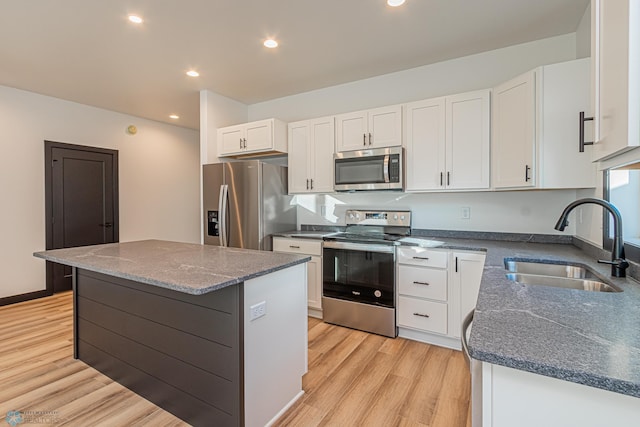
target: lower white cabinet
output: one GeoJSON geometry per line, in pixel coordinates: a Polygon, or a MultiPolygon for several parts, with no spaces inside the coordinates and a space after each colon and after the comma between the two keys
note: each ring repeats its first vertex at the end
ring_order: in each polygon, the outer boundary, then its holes
{"type": "MultiPolygon", "coordinates": [[[[640,419],[640,402],[639,398],[515,369],[482,362],[482,426],[487,427],[562,427],[569,426],[592,427],[608,426],[625,427],[637,426],[640,419]]],[[[473,404],[481,404],[474,401],[473,404]]]]}
{"type": "Polygon", "coordinates": [[[475,307],[486,255],[482,252],[465,252],[400,246],[397,253],[397,276],[398,280],[397,293],[397,321],[399,336],[446,347],[460,349],[460,331],[463,317],[475,307]]]}
{"type": "Polygon", "coordinates": [[[273,237],[273,252],[289,253],[305,255],[310,255],[312,260],[307,263],[307,289],[308,311],[309,316],[318,318],[322,318],[322,241],[318,240],[295,238],[273,237]]]}

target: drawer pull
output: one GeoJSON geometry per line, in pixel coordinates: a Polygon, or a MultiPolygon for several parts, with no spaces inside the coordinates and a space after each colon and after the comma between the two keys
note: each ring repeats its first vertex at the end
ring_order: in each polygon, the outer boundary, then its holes
{"type": "Polygon", "coordinates": [[[293,245],[289,245],[290,248],[295,249],[300,249],[300,246],[293,245]]]}
{"type": "Polygon", "coordinates": [[[416,316],[428,318],[431,317],[427,314],[417,313],[413,313],[414,316],[416,316]]]}
{"type": "Polygon", "coordinates": [[[424,260],[429,260],[429,257],[423,257],[413,256],[413,259],[424,260]]]}
{"type": "Polygon", "coordinates": [[[429,286],[430,284],[431,283],[418,281],[413,281],[414,284],[429,286]]]}

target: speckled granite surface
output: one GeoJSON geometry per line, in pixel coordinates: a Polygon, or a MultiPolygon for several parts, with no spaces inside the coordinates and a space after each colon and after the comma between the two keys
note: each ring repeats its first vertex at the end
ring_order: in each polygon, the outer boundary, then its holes
{"type": "Polygon", "coordinates": [[[308,256],[212,246],[155,240],[140,241],[52,250],[33,253],[37,257],[72,266],[195,295],[204,294],[310,260],[308,256]]]}
{"type": "Polygon", "coordinates": [[[475,359],[591,386],[640,398],[640,283],[632,279],[610,278],[610,266],[595,263],[595,259],[573,245],[449,239],[446,246],[453,248],[484,248],[488,252],[469,343],[470,354],[475,359]],[[594,292],[521,284],[507,280],[503,258],[533,259],[566,261],[591,267],[604,281],[612,283],[622,289],[621,293],[594,292]]]}

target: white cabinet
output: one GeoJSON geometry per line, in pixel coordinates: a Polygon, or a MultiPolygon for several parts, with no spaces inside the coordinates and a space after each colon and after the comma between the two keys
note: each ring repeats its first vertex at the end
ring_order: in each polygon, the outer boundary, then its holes
{"type": "Polygon", "coordinates": [[[491,144],[492,160],[492,185],[497,189],[522,188],[537,188],[550,189],[595,187],[596,168],[591,162],[591,146],[584,152],[579,152],[579,113],[590,109],[589,95],[589,58],[576,60],[544,66],[524,74],[494,88],[492,104],[492,140],[491,144]]]}
{"type": "Polygon", "coordinates": [[[398,302],[397,309],[397,321],[399,336],[451,348],[460,349],[460,330],[463,316],[475,307],[480,283],[484,266],[485,254],[476,252],[451,252],[447,250],[429,249],[418,247],[401,247],[397,251],[398,302]]]}
{"type": "Polygon", "coordinates": [[[593,149],[593,160],[601,160],[640,146],[640,3],[636,0],[593,0],[591,9],[592,13],[592,46],[594,91],[595,141],[593,149]]]}
{"type": "Polygon", "coordinates": [[[370,110],[348,113],[336,116],[336,151],[338,152],[397,146],[402,145],[402,119],[401,106],[395,105],[370,110]]]}
{"type": "Polygon", "coordinates": [[[627,427],[637,426],[640,418],[640,399],[630,396],[502,366],[482,362],[482,426],[487,427],[563,427],[567,426],[596,427],[606,426],[627,427]]]}
{"type": "Polygon", "coordinates": [[[259,121],[226,127],[218,129],[217,133],[218,147],[218,157],[242,157],[253,156],[262,154],[264,155],[287,154],[286,123],[276,119],[267,119],[259,121]]]}
{"type": "Polygon", "coordinates": [[[489,189],[490,168],[490,90],[483,90],[416,102],[404,106],[405,134],[405,141],[407,152],[407,191],[414,191],[480,189],[489,189]]]}
{"type": "Polygon", "coordinates": [[[288,159],[289,193],[326,193],[333,192],[333,157],[335,144],[334,117],[326,117],[317,119],[297,122],[288,124],[288,159]]]}
{"type": "Polygon", "coordinates": [[[309,239],[295,238],[273,237],[273,251],[275,252],[299,254],[311,256],[311,261],[307,262],[307,287],[308,315],[312,317],[322,318],[322,241],[309,239]]]}

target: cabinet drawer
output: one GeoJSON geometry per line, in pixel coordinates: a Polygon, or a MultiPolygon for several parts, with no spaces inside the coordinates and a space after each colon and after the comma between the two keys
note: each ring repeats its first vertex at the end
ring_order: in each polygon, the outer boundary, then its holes
{"type": "Polygon", "coordinates": [[[434,302],[408,297],[400,296],[398,299],[398,326],[403,326],[441,334],[447,334],[447,312],[448,308],[446,303],[434,302]]]}
{"type": "Polygon", "coordinates": [[[302,254],[321,256],[322,254],[322,241],[299,239],[282,238],[274,237],[273,240],[273,252],[280,252],[302,254]]]}
{"type": "Polygon", "coordinates": [[[402,264],[407,264],[424,266],[428,267],[447,268],[447,264],[449,255],[449,251],[438,251],[417,247],[399,247],[398,249],[397,256],[398,262],[402,264]]]}
{"type": "Polygon", "coordinates": [[[401,265],[398,269],[398,279],[399,293],[405,295],[431,299],[443,301],[447,301],[447,270],[401,265]]]}

